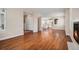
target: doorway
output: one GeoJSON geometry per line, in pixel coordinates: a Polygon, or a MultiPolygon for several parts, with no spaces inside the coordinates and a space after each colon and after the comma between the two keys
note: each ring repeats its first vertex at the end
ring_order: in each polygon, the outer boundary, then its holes
{"type": "Polygon", "coordinates": [[[24,15],[24,34],[28,33],[32,33],[33,31],[33,20],[31,16],[32,15],[24,15]]]}

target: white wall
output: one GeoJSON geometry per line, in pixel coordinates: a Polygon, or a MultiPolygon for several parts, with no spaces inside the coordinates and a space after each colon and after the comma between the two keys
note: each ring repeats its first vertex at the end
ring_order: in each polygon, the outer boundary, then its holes
{"type": "Polygon", "coordinates": [[[5,32],[0,33],[0,40],[1,40],[14,37],[17,36],[25,34],[23,32],[23,10],[21,9],[15,8],[11,9],[13,8],[9,9],[8,7],[7,12],[7,17],[6,24],[6,28],[5,32]]]}
{"type": "Polygon", "coordinates": [[[66,9],[65,10],[65,29],[66,35],[70,35],[70,9],[68,8],[66,9]]]}
{"type": "Polygon", "coordinates": [[[56,14],[64,12],[64,8],[25,8],[24,11],[26,11],[28,13],[36,13],[44,17],[48,17],[49,15],[53,13],[53,14],[56,13],[54,14],[58,13],[56,14]]]}
{"type": "Polygon", "coordinates": [[[64,30],[65,25],[64,24],[64,16],[60,17],[57,17],[58,21],[57,19],[57,24],[55,24],[54,23],[53,28],[64,30]]]}
{"type": "MultiPolygon", "coordinates": [[[[52,16],[53,21],[54,19],[59,19],[57,20],[57,24],[53,24],[53,27],[52,25],[53,29],[59,29],[64,30],[65,25],[64,24],[64,20],[65,22],[64,18],[65,14],[64,16],[64,11],[60,12],[56,12],[52,13],[51,11],[50,19],[52,16]]],[[[55,22],[53,22],[53,23],[54,23],[55,22]]]]}

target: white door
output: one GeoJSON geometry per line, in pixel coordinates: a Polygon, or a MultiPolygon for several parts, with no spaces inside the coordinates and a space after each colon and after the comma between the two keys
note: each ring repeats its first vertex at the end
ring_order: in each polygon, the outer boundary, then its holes
{"type": "Polygon", "coordinates": [[[25,30],[33,30],[33,19],[29,14],[26,18],[25,16],[25,30]]]}

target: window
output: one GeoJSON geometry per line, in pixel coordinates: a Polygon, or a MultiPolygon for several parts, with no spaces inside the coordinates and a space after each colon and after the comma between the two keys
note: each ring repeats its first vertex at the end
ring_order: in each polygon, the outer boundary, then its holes
{"type": "Polygon", "coordinates": [[[6,22],[6,9],[1,8],[0,11],[0,31],[1,31],[5,30],[6,22]]]}

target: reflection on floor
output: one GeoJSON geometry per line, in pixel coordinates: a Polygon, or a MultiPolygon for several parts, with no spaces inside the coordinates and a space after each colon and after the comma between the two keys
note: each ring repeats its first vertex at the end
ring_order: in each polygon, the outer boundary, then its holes
{"type": "Polygon", "coordinates": [[[1,41],[0,42],[0,49],[3,50],[64,50],[68,49],[67,46],[67,42],[65,32],[62,30],[55,30],[49,29],[41,32],[33,33],[34,32],[25,33],[25,35],[17,37],[14,38],[1,41]]]}

